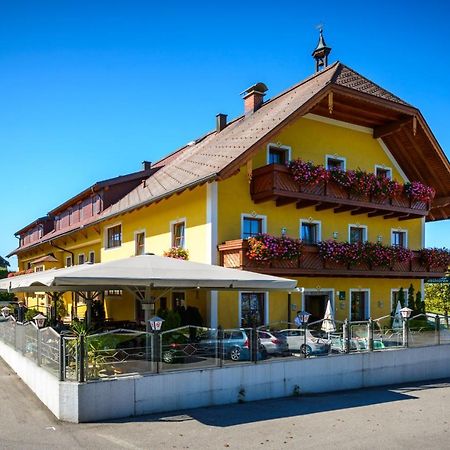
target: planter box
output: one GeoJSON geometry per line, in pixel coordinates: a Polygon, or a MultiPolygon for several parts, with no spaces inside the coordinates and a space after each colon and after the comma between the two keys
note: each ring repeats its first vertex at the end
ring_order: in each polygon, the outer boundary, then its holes
{"type": "Polygon", "coordinates": [[[290,259],[292,260],[287,259],[281,260],[273,260],[271,265],[273,268],[288,269],[294,269],[298,268],[298,260],[297,258],[295,259],[290,259]]]}

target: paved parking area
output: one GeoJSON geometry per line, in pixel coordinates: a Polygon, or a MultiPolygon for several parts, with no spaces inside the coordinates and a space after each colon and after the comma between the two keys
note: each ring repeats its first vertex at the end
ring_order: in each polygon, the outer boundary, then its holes
{"type": "Polygon", "coordinates": [[[352,449],[404,448],[415,449],[450,449],[450,380],[386,388],[379,388],[332,394],[299,397],[198,409],[194,410],[141,417],[103,423],[83,424],[59,423],[0,358],[0,449],[7,449],[222,449],[292,449],[297,448],[352,449]]]}

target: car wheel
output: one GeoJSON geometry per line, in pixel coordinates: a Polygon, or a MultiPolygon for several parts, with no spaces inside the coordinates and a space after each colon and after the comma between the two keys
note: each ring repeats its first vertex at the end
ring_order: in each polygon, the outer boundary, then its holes
{"type": "Polygon", "coordinates": [[[233,361],[238,361],[240,360],[241,350],[239,347],[234,347],[236,348],[231,349],[230,354],[230,359],[233,361]]]}
{"type": "Polygon", "coordinates": [[[169,351],[167,351],[163,353],[162,358],[163,362],[169,364],[173,363],[174,361],[174,357],[173,352],[169,351]]]}
{"type": "Polygon", "coordinates": [[[305,355],[307,356],[311,354],[312,352],[312,350],[310,346],[308,345],[302,344],[300,348],[300,352],[305,355]]]}

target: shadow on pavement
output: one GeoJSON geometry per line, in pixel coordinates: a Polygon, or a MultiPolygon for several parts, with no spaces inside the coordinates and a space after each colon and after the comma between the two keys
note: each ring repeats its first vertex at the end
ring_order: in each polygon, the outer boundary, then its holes
{"type": "Polygon", "coordinates": [[[219,427],[228,427],[238,425],[289,417],[295,417],[330,411],[334,411],[379,404],[417,399],[411,393],[422,390],[446,387],[450,386],[450,380],[444,380],[431,383],[422,383],[372,388],[350,391],[311,395],[303,395],[278,399],[266,400],[201,408],[168,413],[155,414],[116,420],[110,422],[117,423],[170,422],[181,422],[194,420],[207,425],[219,427]]]}

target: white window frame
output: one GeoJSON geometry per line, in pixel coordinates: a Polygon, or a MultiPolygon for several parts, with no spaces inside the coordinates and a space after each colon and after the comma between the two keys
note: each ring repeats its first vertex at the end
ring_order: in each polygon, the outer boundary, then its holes
{"type": "Polygon", "coordinates": [[[350,288],[349,291],[349,296],[348,315],[350,322],[351,320],[351,316],[352,296],[352,292],[367,292],[367,298],[366,313],[365,315],[367,319],[370,318],[371,310],[371,297],[370,288],[360,288],[362,289],[356,288],[350,288]]]}
{"type": "MultiPolygon", "coordinates": [[[[392,312],[394,307],[393,300],[393,295],[396,291],[397,293],[399,292],[401,288],[400,287],[398,288],[391,288],[390,293],[390,313],[392,312]]],[[[407,300],[407,296],[405,296],[405,300],[407,300]]]]}
{"type": "Polygon", "coordinates": [[[344,157],[330,154],[326,154],[325,157],[325,167],[328,171],[328,161],[329,157],[331,159],[339,160],[343,162],[343,169],[344,171],[347,170],[346,158],[344,157]]]}
{"type": "Polygon", "coordinates": [[[95,251],[90,251],[89,254],[89,258],[88,262],[91,263],[95,263],[95,251]],[[91,260],[91,255],[93,255],[93,257],[91,260]]]}
{"type": "Polygon", "coordinates": [[[291,156],[292,150],[291,146],[283,145],[275,143],[268,143],[266,147],[266,163],[270,165],[270,161],[269,152],[270,148],[274,148],[282,150],[284,150],[287,152],[287,156],[286,160],[287,162],[291,161],[291,156]]]}
{"type": "Polygon", "coordinates": [[[368,227],[367,225],[355,224],[349,224],[348,227],[348,242],[350,242],[351,228],[360,228],[364,230],[363,233],[363,242],[367,242],[368,238],[368,227]]]}
{"type": "Polygon", "coordinates": [[[264,294],[264,325],[268,325],[270,323],[269,312],[270,311],[269,304],[269,292],[267,291],[251,290],[253,291],[239,291],[238,300],[238,312],[237,325],[240,329],[242,325],[242,294],[264,294]]]}
{"type": "Polygon", "coordinates": [[[385,165],[380,165],[376,164],[374,170],[374,174],[377,175],[377,169],[381,169],[389,172],[389,176],[387,178],[390,180],[392,180],[393,172],[391,167],[383,166],[385,165]]]}
{"type": "Polygon", "coordinates": [[[318,231],[317,242],[320,242],[322,239],[322,224],[320,220],[314,220],[304,219],[300,219],[299,222],[299,239],[302,239],[301,235],[302,225],[303,223],[310,224],[317,224],[318,226],[318,231]]]}
{"type": "Polygon", "coordinates": [[[170,224],[170,247],[174,246],[172,245],[174,240],[174,226],[177,224],[185,222],[184,223],[184,234],[183,245],[179,248],[186,249],[187,247],[186,243],[187,239],[187,224],[186,217],[184,217],[171,221],[170,224]]]}
{"type": "Polygon", "coordinates": [[[77,255],[78,266],[79,265],[81,265],[86,263],[86,255],[83,253],[81,253],[77,255]],[[80,257],[83,257],[84,262],[82,263],[80,263],[80,257]]]}
{"type": "Polygon", "coordinates": [[[105,251],[109,251],[121,248],[123,243],[123,229],[122,222],[120,222],[107,226],[105,226],[103,230],[104,234],[104,247],[105,251]],[[121,242],[119,246],[113,247],[108,247],[108,230],[115,227],[120,225],[121,229],[121,242]]]}
{"type": "Polygon", "coordinates": [[[142,229],[134,231],[134,250],[135,257],[137,254],[137,243],[136,239],[138,234],[143,234],[144,236],[144,255],[146,252],[146,229],[142,229]]]}
{"type": "Polygon", "coordinates": [[[245,218],[256,219],[262,219],[262,233],[267,233],[267,216],[265,215],[257,215],[249,213],[241,213],[241,239],[244,239],[244,220],[245,218]]]}
{"type": "Polygon", "coordinates": [[[408,230],[403,229],[399,228],[391,228],[391,246],[394,245],[393,242],[393,236],[394,232],[400,232],[404,233],[405,237],[405,243],[404,248],[409,248],[408,245],[409,245],[408,240],[408,230]]]}

